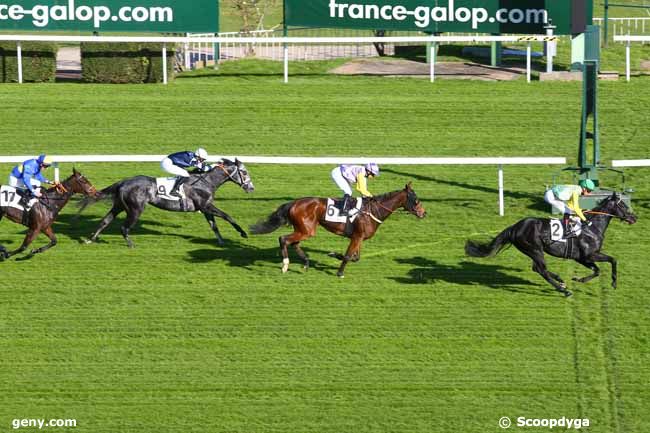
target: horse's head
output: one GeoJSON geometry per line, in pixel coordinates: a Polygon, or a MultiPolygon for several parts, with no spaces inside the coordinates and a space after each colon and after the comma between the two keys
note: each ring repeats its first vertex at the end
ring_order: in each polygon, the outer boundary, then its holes
{"type": "Polygon", "coordinates": [[[97,190],[90,182],[87,178],[75,169],[73,167],[73,175],[67,179],[64,183],[66,188],[70,189],[73,193],[81,193],[87,196],[97,197],[97,190]]]}
{"type": "Polygon", "coordinates": [[[426,216],[426,212],[418,198],[414,190],[412,188],[410,181],[405,187],[404,191],[406,192],[406,200],[404,205],[404,209],[410,213],[414,214],[419,218],[423,218],[426,216]]]}
{"type": "Polygon", "coordinates": [[[249,193],[254,191],[254,185],[252,181],[249,173],[247,169],[243,163],[236,158],[234,162],[227,159],[222,159],[222,164],[226,173],[229,175],[229,179],[244,189],[245,192],[249,193]]]}
{"type": "Polygon", "coordinates": [[[615,191],[611,196],[604,200],[598,208],[598,211],[612,215],[621,219],[630,224],[636,223],[637,219],[636,215],[635,215],[623,200],[615,191]]]}

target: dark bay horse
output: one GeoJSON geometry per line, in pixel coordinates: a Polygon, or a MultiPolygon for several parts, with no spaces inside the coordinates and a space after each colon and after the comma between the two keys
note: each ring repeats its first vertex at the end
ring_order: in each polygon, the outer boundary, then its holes
{"type": "Polygon", "coordinates": [[[469,240],[465,246],[466,254],[472,257],[486,257],[496,255],[507,246],[511,244],[533,260],[533,271],[537,272],[557,290],[569,297],[573,294],[566,288],[566,284],[558,275],[548,271],[545,262],[544,253],[560,258],[571,259],[592,270],[592,274],[582,278],[573,278],[576,282],[585,283],[598,276],[601,272],[595,262],[609,262],[612,267],[612,287],[616,289],[617,281],[617,260],[601,251],[605,233],[612,218],[618,218],[630,224],[634,224],[637,218],[615,192],[592,211],[585,211],[591,224],[582,226],[582,232],[579,236],[567,239],[566,242],[551,241],[551,233],[550,220],[546,218],[526,218],[507,228],[489,243],[482,244],[469,240]]]}
{"type": "Polygon", "coordinates": [[[0,209],[0,219],[6,215],[9,220],[28,227],[28,231],[20,248],[14,251],[8,252],[0,247],[0,259],[7,258],[23,252],[36,238],[41,232],[50,239],[50,243],[38,249],[31,251],[30,255],[41,253],[57,245],[57,238],[52,229],[52,225],[61,210],[75,193],[81,193],[92,197],[98,193],[91,183],[79,172],[73,169],[73,175],[59,184],[45,191],[40,199],[29,211],[26,216],[22,210],[9,207],[0,209]]]}
{"type": "Polygon", "coordinates": [[[127,216],[125,221],[121,228],[122,234],[129,248],[133,248],[134,244],[129,237],[129,232],[139,219],[146,205],[150,204],[160,209],[178,212],[200,212],[204,215],[215,235],[219,245],[223,245],[224,241],[215,222],[215,217],[219,217],[227,221],[246,239],[247,234],[229,215],[213,205],[213,197],[216,189],[226,182],[231,181],[243,188],[248,193],[255,189],[245,165],[238,160],[234,161],[223,159],[207,172],[193,173],[183,184],[186,198],[181,202],[167,199],[158,195],[156,179],[148,176],[138,176],[120,181],[100,191],[96,197],[87,199],[82,202],[79,212],[83,211],[86,207],[101,200],[112,198],[113,206],[101,221],[99,226],[85,243],[91,243],[96,241],[100,235],[121,212],[126,212],[127,216]]]}
{"type": "Polygon", "coordinates": [[[283,259],[282,272],[287,273],[289,265],[287,245],[292,245],[304,263],[304,268],[309,269],[309,259],[300,246],[300,242],[315,235],[317,227],[321,225],[327,230],[337,235],[349,237],[351,241],[345,255],[334,253],[329,255],[342,261],[337,275],[343,278],[346,265],[350,261],[357,262],[360,258],[360,250],[362,242],[373,237],[379,227],[395,210],[402,208],[420,218],[424,218],[426,213],[409,183],[404,189],[364,200],[359,216],[355,220],[351,231],[346,232],[346,224],[329,222],[325,220],[327,209],[327,198],[303,198],[282,205],[264,221],[259,222],[250,228],[252,234],[269,234],[284,225],[292,224],[294,229],[293,233],[278,238],[283,259]]]}

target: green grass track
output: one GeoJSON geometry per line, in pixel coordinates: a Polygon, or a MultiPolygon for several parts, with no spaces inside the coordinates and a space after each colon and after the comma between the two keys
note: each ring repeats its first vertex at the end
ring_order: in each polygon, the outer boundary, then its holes
{"type": "MultiPolygon", "coordinates": [[[[619,259],[619,289],[610,289],[610,266],[602,265],[603,275],[586,285],[569,284],[575,295],[565,300],[532,271],[530,261],[512,248],[490,260],[466,259],[462,248],[466,237],[487,239],[523,217],[546,215],[541,194],[561,167],[505,167],[506,217],[498,217],[496,167],[387,167],[369,186],[374,193],[395,190],[411,180],[429,214],[424,221],[403,213],[395,214],[362,249],[361,262],[349,265],[344,280],[335,277],[337,262],[326,253],[345,250],[346,241],[323,231],[303,245],[315,264],[304,274],[295,254],[289,274],[281,275],[277,233],[243,239],[224,222],[219,222],[227,246],[219,248],[202,215],[167,213],[148,207],[132,235],[137,248],[128,251],[115,223],[97,245],[80,244],[108,209],[105,202],[90,208],[75,222],[75,206],[66,207],[55,227],[60,243],[54,249],[28,260],[11,260],[0,264],[0,431],[12,431],[13,418],[76,418],[78,428],[42,430],[81,433],[171,432],[330,433],[395,432],[500,433],[499,418],[589,418],[592,426],[581,431],[608,433],[645,433],[650,431],[648,412],[650,369],[649,269],[650,169],[627,170],[627,185],[635,188],[634,209],[640,220],[634,227],[612,222],[604,250],[619,259]]],[[[581,91],[580,83],[490,83],[298,76],[283,86],[279,76],[244,76],[180,79],[168,86],[0,85],[0,154],[154,154],[204,146],[213,154],[317,156],[337,155],[416,156],[564,156],[576,163],[581,91]]],[[[216,205],[247,227],[293,197],[338,195],[329,177],[330,166],[249,166],[257,190],[249,196],[230,183],[217,192],[216,205]]],[[[648,78],[638,78],[629,83],[600,83],[603,164],[615,159],[647,158],[650,141],[648,78]]],[[[76,165],[98,188],[135,174],[163,175],[156,164],[85,164],[76,165]]],[[[18,225],[0,221],[0,244],[16,249],[25,233],[18,225]]],[[[567,280],[590,272],[574,263],[549,258],[549,267],[567,280]]],[[[547,432],[548,428],[512,428],[508,431],[547,432]]],[[[617,184],[614,174],[604,174],[607,183],[617,184]]],[[[12,167],[2,164],[3,177],[12,167]]]]}

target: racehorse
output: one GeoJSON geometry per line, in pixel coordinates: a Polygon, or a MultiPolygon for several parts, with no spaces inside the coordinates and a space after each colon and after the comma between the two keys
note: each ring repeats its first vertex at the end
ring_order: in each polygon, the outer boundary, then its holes
{"type": "Polygon", "coordinates": [[[619,196],[615,192],[592,211],[585,211],[589,222],[582,225],[582,232],[579,236],[567,238],[565,243],[551,240],[551,229],[550,220],[546,218],[526,218],[507,228],[489,243],[479,243],[468,240],[465,246],[466,254],[472,257],[486,257],[496,255],[507,246],[511,244],[533,260],[533,271],[537,272],[556,289],[568,297],[573,294],[568,290],[565,282],[557,275],[548,270],[545,263],[544,252],[553,256],[566,259],[572,259],[593,271],[591,275],[581,278],[573,278],[575,282],[585,283],[600,275],[600,270],[595,262],[609,262],[612,267],[612,287],[616,289],[617,281],[617,260],[601,251],[605,233],[612,218],[618,218],[630,224],[634,224],[637,218],[619,196]]]}
{"type": "Polygon", "coordinates": [[[404,189],[371,198],[364,199],[359,215],[352,224],[351,230],[346,230],[346,223],[335,223],[326,221],[327,205],[327,198],[302,198],[282,205],[264,221],[259,222],[250,228],[252,234],[269,234],[284,225],[292,224],[294,229],[293,233],[278,238],[283,259],[282,273],[287,273],[290,262],[287,249],[288,245],[293,245],[297,253],[304,263],[304,270],[309,269],[309,258],[300,246],[300,242],[315,235],[317,227],[321,225],[327,230],[339,236],[345,236],[351,239],[345,255],[331,252],[330,256],[338,259],[342,262],[336,276],[343,278],[346,265],[350,261],[357,262],[360,258],[360,250],[362,242],[373,237],[379,227],[395,210],[402,208],[420,218],[424,218],[426,213],[409,182],[404,189]]]}
{"type": "Polygon", "coordinates": [[[0,208],[0,220],[5,214],[11,221],[28,227],[28,231],[20,248],[12,252],[8,252],[0,247],[0,259],[7,258],[23,252],[36,238],[41,232],[50,239],[50,243],[31,252],[30,255],[41,253],[57,245],[57,238],[52,229],[52,225],[61,210],[75,193],[82,193],[88,196],[93,196],[98,193],[91,183],[80,173],[73,169],[73,175],[67,179],[44,192],[42,196],[25,215],[25,211],[11,207],[0,208]]]}
{"type": "Polygon", "coordinates": [[[138,176],[120,181],[100,191],[96,197],[86,199],[80,204],[79,214],[88,206],[104,199],[113,198],[113,206],[103,219],[97,229],[85,243],[96,242],[99,236],[121,212],[125,211],[127,215],[126,219],[121,228],[121,232],[129,248],[133,248],[134,244],[129,237],[130,231],[139,219],[146,205],[150,204],[160,209],[179,212],[202,212],[217,238],[218,245],[223,245],[224,241],[215,222],[215,217],[219,217],[229,222],[240,234],[244,238],[248,237],[246,232],[226,213],[214,206],[212,202],[216,189],[226,182],[231,181],[240,186],[248,193],[253,191],[254,187],[249,174],[244,164],[237,160],[233,161],[224,159],[205,172],[192,173],[183,185],[186,198],[179,200],[171,200],[158,195],[156,179],[148,176],[138,176]]]}

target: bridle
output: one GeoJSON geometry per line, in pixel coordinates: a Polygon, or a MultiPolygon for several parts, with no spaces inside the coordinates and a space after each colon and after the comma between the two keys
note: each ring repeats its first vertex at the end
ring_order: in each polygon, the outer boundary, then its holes
{"type": "MultiPolygon", "coordinates": [[[[595,215],[601,215],[622,219],[620,220],[624,220],[628,217],[626,216],[621,216],[604,212],[598,211],[588,210],[583,213],[595,215]]],[[[616,207],[625,213],[625,209],[621,207],[620,203],[621,203],[622,199],[620,199],[615,203],[616,207]]]]}
{"type": "Polygon", "coordinates": [[[238,176],[239,180],[235,179],[234,174],[232,174],[227,170],[223,164],[218,164],[217,167],[218,167],[227,175],[230,180],[239,185],[243,187],[251,183],[247,182],[244,178],[238,165],[235,165],[235,172],[238,176]]]}

